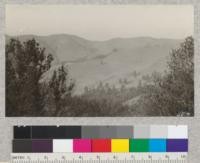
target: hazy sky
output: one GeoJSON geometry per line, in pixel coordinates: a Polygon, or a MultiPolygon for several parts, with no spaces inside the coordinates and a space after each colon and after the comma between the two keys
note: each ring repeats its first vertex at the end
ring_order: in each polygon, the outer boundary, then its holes
{"type": "Polygon", "coordinates": [[[99,6],[95,5],[27,5],[6,5],[6,34],[12,35],[33,34],[39,35],[62,34],[60,33],[72,34],[91,40],[105,40],[116,37],[129,37],[148,36],[162,38],[182,38],[193,34],[194,23],[193,12],[193,5],[115,5],[117,6],[109,5],[103,5],[99,6]]]}

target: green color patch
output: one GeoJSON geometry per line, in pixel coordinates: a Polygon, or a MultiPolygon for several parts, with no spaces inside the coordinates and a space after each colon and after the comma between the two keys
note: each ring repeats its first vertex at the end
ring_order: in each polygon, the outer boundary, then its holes
{"type": "Polygon", "coordinates": [[[149,140],[147,139],[130,139],[129,144],[129,151],[132,152],[148,152],[149,150],[149,140]]]}

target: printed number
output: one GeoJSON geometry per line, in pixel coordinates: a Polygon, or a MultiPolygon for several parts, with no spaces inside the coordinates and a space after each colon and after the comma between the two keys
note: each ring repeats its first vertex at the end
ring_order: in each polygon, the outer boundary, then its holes
{"type": "Polygon", "coordinates": [[[169,159],[169,155],[164,155],[166,156],[164,157],[169,159]]]}
{"type": "Polygon", "coordinates": [[[62,156],[62,159],[65,160],[66,159],[65,156],[62,156]]]}
{"type": "Polygon", "coordinates": [[[186,155],[181,155],[181,158],[186,158],[186,155]]]}
{"type": "Polygon", "coordinates": [[[115,155],[114,154],[113,159],[117,159],[117,156],[115,155]]]}

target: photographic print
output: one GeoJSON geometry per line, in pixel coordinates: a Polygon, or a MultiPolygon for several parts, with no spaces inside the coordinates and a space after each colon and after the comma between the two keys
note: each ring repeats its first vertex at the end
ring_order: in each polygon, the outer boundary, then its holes
{"type": "Polygon", "coordinates": [[[5,37],[6,45],[5,49],[6,63],[6,116],[11,117],[103,117],[168,116],[194,116],[194,40],[193,36],[194,20],[194,10],[192,5],[54,5],[24,5],[8,4],[6,7],[6,16],[5,37]]]}

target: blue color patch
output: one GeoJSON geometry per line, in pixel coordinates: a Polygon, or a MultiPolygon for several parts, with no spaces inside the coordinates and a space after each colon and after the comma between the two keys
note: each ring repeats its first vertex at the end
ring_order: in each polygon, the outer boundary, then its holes
{"type": "Polygon", "coordinates": [[[149,142],[149,152],[166,152],[166,139],[150,139],[149,142]]]}

